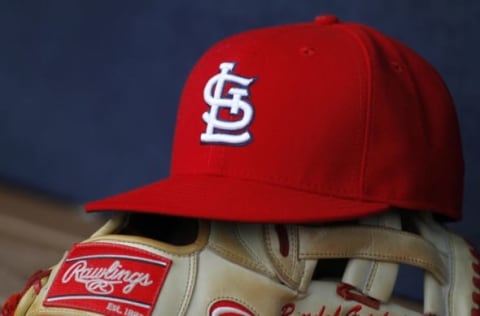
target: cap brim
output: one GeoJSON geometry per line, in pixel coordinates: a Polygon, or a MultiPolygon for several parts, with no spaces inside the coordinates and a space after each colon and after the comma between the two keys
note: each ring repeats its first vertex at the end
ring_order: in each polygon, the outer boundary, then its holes
{"type": "Polygon", "coordinates": [[[249,222],[292,223],[319,222],[345,220],[362,217],[380,212],[388,208],[388,204],[349,199],[337,198],[264,183],[227,177],[194,175],[190,176],[181,175],[172,177],[122,194],[89,203],[85,207],[87,211],[128,211],[210,219],[249,222]]]}

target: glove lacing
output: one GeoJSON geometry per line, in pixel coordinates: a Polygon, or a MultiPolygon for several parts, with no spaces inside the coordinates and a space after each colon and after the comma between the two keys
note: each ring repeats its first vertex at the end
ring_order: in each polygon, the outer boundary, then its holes
{"type": "Polygon", "coordinates": [[[38,295],[40,291],[42,286],[41,281],[44,278],[49,276],[51,272],[50,268],[49,270],[38,270],[28,279],[26,284],[24,288],[21,292],[11,295],[7,300],[1,310],[1,316],[14,316],[15,311],[21,299],[26,292],[32,287],[36,294],[38,295]]]}
{"type": "MultiPolygon", "coordinates": [[[[480,255],[477,251],[472,245],[470,249],[471,254],[475,257],[476,261],[472,265],[472,267],[476,274],[476,278],[475,276],[472,281],[476,288],[480,290],[480,255]]],[[[480,316],[480,294],[476,292],[472,292],[472,300],[476,303],[477,307],[478,308],[472,309],[471,314],[473,316],[480,316]]]]}

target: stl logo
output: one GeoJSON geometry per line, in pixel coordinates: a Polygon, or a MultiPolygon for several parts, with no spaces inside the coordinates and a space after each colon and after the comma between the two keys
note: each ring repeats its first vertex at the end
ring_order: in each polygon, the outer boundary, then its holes
{"type": "Polygon", "coordinates": [[[236,63],[224,62],[219,65],[220,72],[212,77],[207,83],[203,93],[205,102],[210,106],[210,110],[203,113],[202,118],[207,125],[206,130],[202,133],[200,138],[202,143],[230,144],[237,145],[243,145],[247,143],[251,140],[251,134],[247,128],[252,122],[254,111],[252,105],[245,100],[250,96],[249,87],[255,79],[243,77],[232,73],[236,63]],[[225,111],[228,111],[229,117],[225,119],[225,111]]]}
{"type": "Polygon", "coordinates": [[[254,314],[245,307],[238,303],[233,301],[227,300],[218,301],[211,306],[209,310],[209,316],[254,316],[254,314]]]}

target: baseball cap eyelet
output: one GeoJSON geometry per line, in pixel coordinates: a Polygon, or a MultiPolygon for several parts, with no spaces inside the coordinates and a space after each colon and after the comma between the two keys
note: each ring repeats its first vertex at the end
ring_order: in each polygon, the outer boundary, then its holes
{"type": "Polygon", "coordinates": [[[399,73],[404,71],[404,67],[399,63],[395,61],[391,61],[391,65],[393,69],[397,72],[399,72],[399,73]]]}
{"type": "Polygon", "coordinates": [[[302,47],[301,46],[300,51],[299,49],[301,55],[306,56],[311,56],[315,55],[316,51],[313,48],[306,46],[302,47]]]}

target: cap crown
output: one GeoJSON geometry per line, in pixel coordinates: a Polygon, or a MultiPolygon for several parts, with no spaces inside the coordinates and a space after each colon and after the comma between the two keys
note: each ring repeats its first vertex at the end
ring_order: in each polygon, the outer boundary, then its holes
{"type": "Polygon", "coordinates": [[[206,175],[249,180],[330,197],[371,202],[380,202],[393,206],[432,211],[455,218],[460,217],[463,182],[463,163],[457,119],[449,92],[438,74],[427,62],[401,43],[365,26],[345,23],[307,23],[254,30],[231,37],[212,47],[196,65],[186,83],[179,107],[171,171],[172,175],[206,175]]]}
{"type": "Polygon", "coordinates": [[[428,63],[404,45],[366,26],[339,22],[334,16],[317,18],[316,22],[259,29],[230,37],[211,48],[194,67],[184,87],[177,120],[170,177],[146,186],[87,205],[87,210],[125,210],[224,220],[256,222],[318,222],[357,218],[384,211],[391,206],[436,212],[453,219],[460,219],[463,183],[463,163],[457,119],[451,97],[441,78],[428,63]]]}

